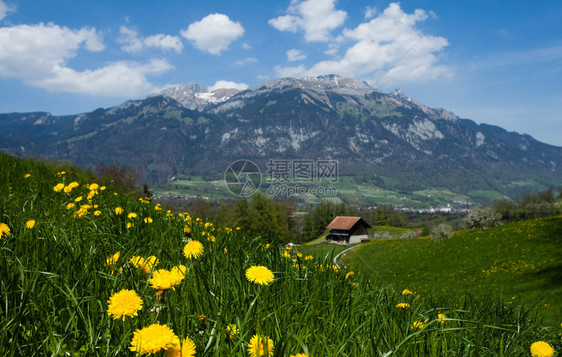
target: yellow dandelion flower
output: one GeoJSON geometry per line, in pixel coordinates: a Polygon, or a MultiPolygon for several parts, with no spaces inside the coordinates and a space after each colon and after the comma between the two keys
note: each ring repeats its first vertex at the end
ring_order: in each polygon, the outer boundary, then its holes
{"type": "Polygon", "coordinates": [[[228,324],[226,328],[226,332],[225,337],[230,338],[228,339],[232,340],[239,334],[239,330],[236,324],[228,324]]]}
{"type": "Polygon", "coordinates": [[[242,229],[239,227],[234,228],[237,230],[238,230],[242,229]]]}
{"type": "Polygon", "coordinates": [[[355,272],[352,271],[348,272],[345,276],[346,281],[348,279],[355,274],[353,273],[355,272]]]}
{"type": "Polygon", "coordinates": [[[31,175],[32,174],[26,173],[24,176],[24,178],[29,178],[31,175]]]}
{"type": "Polygon", "coordinates": [[[312,255],[308,255],[306,256],[305,256],[304,260],[312,260],[313,258],[313,256],[312,255]]]}
{"type": "Polygon", "coordinates": [[[410,304],[406,303],[398,303],[395,307],[397,308],[406,309],[410,308],[410,304]]]}
{"type": "Polygon", "coordinates": [[[10,229],[8,225],[4,223],[0,223],[0,238],[2,238],[4,236],[9,236],[10,234],[10,229]]]}
{"type": "Polygon", "coordinates": [[[30,229],[34,228],[35,224],[35,220],[29,220],[25,223],[25,227],[28,229],[30,229]]]}
{"type": "Polygon", "coordinates": [[[188,337],[187,337],[180,342],[179,338],[173,345],[173,346],[167,349],[164,354],[164,357],[191,357],[195,356],[196,352],[196,346],[195,342],[188,337]]]}
{"type": "Polygon", "coordinates": [[[77,188],[75,187],[79,187],[79,183],[75,181],[71,182],[68,186],[69,187],[72,189],[77,188]]]}
{"type": "Polygon", "coordinates": [[[248,352],[251,357],[263,357],[261,356],[269,357],[273,356],[274,350],[274,344],[272,340],[267,336],[256,334],[251,339],[248,348],[248,352]]]}
{"type": "Polygon", "coordinates": [[[159,269],[161,270],[156,270],[153,274],[152,278],[148,279],[149,283],[150,283],[152,288],[159,290],[166,290],[172,288],[176,285],[180,284],[184,277],[185,276],[179,269],[175,271],[170,271],[163,269],[159,269]]]}
{"type": "Polygon", "coordinates": [[[133,290],[124,289],[112,295],[108,301],[108,308],[107,312],[109,316],[113,316],[114,319],[122,318],[123,320],[128,316],[130,317],[138,315],[138,311],[142,309],[142,300],[138,294],[133,290]]]}
{"type": "Polygon", "coordinates": [[[153,223],[153,219],[149,217],[145,217],[147,218],[144,218],[144,223],[148,223],[147,224],[153,223]]]}
{"type": "Polygon", "coordinates": [[[284,251],[282,255],[282,257],[286,258],[290,258],[291,256],[289,252],[288,251],[284,251]]]}
{"type": "Polygon", "coordinates": [[[154,208],[154,209],[158,211],[162,211],[162,208],[160,204],[159,203],[155,205],[154,208]]]}
{"type": "Polygon", "coordinates": [[[424,323],[421,321],[414,321],[411,326],[411,329],[414,330],[418,330],[424,327],[424,323]]]}
{"type": "Polygon", "coordinates": [[[295,355],[290,355],[290,357],[309,357],[312,356],[307,353],[298,353],[295,355]]]}
{"type": "Polygon", "coordinates": [[[102,191],[106,190],[106,186],[101,186],[100,189],[102,191]]]}
{"type": "Polygon", "coordinates": [[[153,324],[141,329],[137,329],[133,334],[133,338],[131,342],[130,351],[135,352],[140,355],[145,354],[154,354],[174,346],[179,339],[167,325],[153,324]]]}
{"type": "Polygon", "coordinates": [[[208,241],[212,242],[216,242],[216,237],[213,235],[209,235],[207,238],[208,241]]]}
{"type": "Polygon", "coordinates": [[[303,256],[303,254],[301,252],[297,252],[297,256],[298,258],[302,258],[303,256]]]}
{"type": "Polygon", "coordinates": [[[89,185],[89,187],[90,191],[98,190],[100,186],[97,183],[93,183],[89,185]]]}
{"type": "Polygon", "coordinates": [[[150,273],[155,267],[158,263],[158,259],[154,256],[150,256],[146,259],[142,257],[138,256],[134,256],[128,260],[134,266],[142,270],[143,274],[147,275],[151,274],[150,273]]]}
{"type": "Polygon", "coordinates": [[[187,273],[189,269],[184,265],[176,265],[178,266],[174,266],[171,270],[171,272],[178,275],[185,276],[187,273]]]}
{"type": "Polygon", "coordinates": [[[80,218],[87,214],[88,211],[86,210],[90,207],[86,207],[82,206],[74,213],[74,217],[76,218],[80,218]]]}
{"type": "Polygon", "coordinates": [[[530,350],[532,357],[553,357],[554,355],[554,350],[551,346],[551,345],[546,342],[542,341],[539,341],[535,342],[531,345],[530,350]]]}
{"type": "Polygon", "coordinates": [[[183,229],[185,234],[187,235],[191,234],[191,229],[187,224],[183,227],[185,228],[183,229]]]}
{"type": "Polygon", "coordinates": [[[437,317],[438,321],[439,319],[441,324],[445,323],[445,321],[443,320],[447,318],[445,314],[441,313],[438,313],[437,317]]]}
{"type": "Polygon", "coordinates": [[[75,204],[71,202],[72,203],[68,203],[66,206],[67,211],[68,210],[73,208],[75,205],[75,204]]]}
{"type": "Polygon", "coordinates": [[[127,218],[131,219],[132,218],[136,218],[137,216],[137,214],[133,212],[130,212],[127,216],[127,218]]]}
{"type": "Polygon", "coordinates": [[[63,192],[67,193],[68,194],[72,191],[72,187],[68,186],[66,186],[63,188],[63,192]]]}
{"type": "Polygon", "coordinates": [[[202,243],[196,240],[190,240],[184,247],[183,251],[186,258],[191,259],[196,259],[203,255],[204,248],[202,243]]]}
{"type": "Polygon", "coordinates": [[[126,227],[128,229],[134,226],[135,225],[131,222],[127,222],[126,227]]]}
{"type": "Polygon", "coordinates": [[[78,196],[75,200],[75,202],[79,202],[84,198],[82,196],[78,196]]]}
{"type": "Polygon", "coordinates": [[[117,207],[114,209],[115,215],[119,215],[123,214],[124,211],[122,207],[117,207]]]}
{"type": "Polygon", "coordinates": [[[97,216],[101,215],[101,211],[100,210],[96,210],[92,213],[96,216],[97,216]]]}
{"type": "Polygon", "coordinates": [[[53,187],[53,189],[55,192],[59,192],[63,190],[65,186],[65,184],[63,183],[58,183],[57,185],[53,187]]]}
{"type": "Polygon", "coordinates": [[[405,289],[400,293],[403,295],[412,295],[413,293],[413,292],[407,289],[405,289]]]}
{"type": "Polygon", "coordinates": [[[224,253],[226,254],[228,252],[227,248],[224,248],[224,253]]]}
{"type": "Polygon", "coordinates": [[[246,270],[246,278],[251,282],[262,285],[267,285],[274,280],[274,275],[267,267],[263,266],[252,266],[246,270]]]}
{"type": "Polygon", "coordinates": [[[106,265],[115,265],[119,259],[120,257],[120,253],[119,251],[115,253],[112,256],[107,258],[106,261],[106,265]]]}

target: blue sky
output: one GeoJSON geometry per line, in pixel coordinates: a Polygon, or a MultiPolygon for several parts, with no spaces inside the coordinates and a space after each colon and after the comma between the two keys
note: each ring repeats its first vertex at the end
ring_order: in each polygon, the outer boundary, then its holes
{"type": "Polygon", "coordinates": [[[153,91],[177,84],[196,82],[212,88],[254,86],[268,79],[333,73],[367,81],[377,89],[388,92],[396,88],[427,106],[445,108],[464,118],[500,126],[510,131],[529,134],[546,143],[562,146],[562,1],[404,1],[324,0],[154,1],[0,0],[0,112],[50,111],[54,114],[74,114],[119,104],[128,99],[142,98],[153,91]]]}

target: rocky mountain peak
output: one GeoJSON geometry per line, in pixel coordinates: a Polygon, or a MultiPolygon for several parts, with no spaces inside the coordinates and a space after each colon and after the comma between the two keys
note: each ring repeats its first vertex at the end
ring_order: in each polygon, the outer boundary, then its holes
{"type": "Polygon", "coordinates": [[[148,96],[150,97],[159,96],[170,97],[177,101],[184,107],[188,109],[202,111],[213,105],[229,100],[234,95],[240,91],[238,89],[230,88],[219,88],[214,90],[210,90],[204,86],[196,83],[191,83],[172,87],[154,93],[148,96]]]}

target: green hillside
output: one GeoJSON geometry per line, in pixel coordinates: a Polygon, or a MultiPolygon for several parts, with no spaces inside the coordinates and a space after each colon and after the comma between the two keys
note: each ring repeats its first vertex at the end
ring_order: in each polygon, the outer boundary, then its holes
{"type": "Polygon", "coordinates": [[[427,237],[403,240],[383,240],[373,241],[360,247],[346,255],[341,261],[345,264],[370,273],[374,270],[387,282],[396,289],[408,288],[419,293],[455,296],[464,295],[467,291],[475,297],[487,295],[500,296],[506,304],[523,304],[533,307],[546,322],[559,327],[562,320],[562,216],[517,222],[481,231],[477,230],[456,232],[452,238],[436,242],[427,237]]]}
{"type": "Polygon", "coordinates": [[[137,199],[98,184],[88,175],[69,166],[16,159],[0,153],[0,356],[133,356],[137,355],[172,356],[441,356],[528,356],[530,345],[539,340],[549,342],[557,351],[561,348],[558,332],[544,327],[534,318],[531,310],[492,299],[439,299],[401,293],[375,283],[364,274],[336,268],[330,261],[301,254],[296,248],[288,250],[232,227],[222,227],[182,213],[169,212],[143,198],[137,199]]]}

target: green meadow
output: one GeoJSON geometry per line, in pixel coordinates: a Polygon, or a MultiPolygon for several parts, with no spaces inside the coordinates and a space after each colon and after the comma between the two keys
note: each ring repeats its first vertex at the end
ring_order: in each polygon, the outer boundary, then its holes
{"type": "MultiPolygon", "coordinates": [[[[24,160],[0,154],[0,356],[7,356],[242,356],[528,356],[531,343],[543,340],[560,350],[559,332],[537,319],[534,307],[524,306],[488,295],[437,296],[422,293],[421,286],[432,284],[437,277],[428,274],[426,282],[409,280],[402,285],[413,293],[384,284],[360,269],[339,269],[332,265],[330,253],[313,255],[295,248],[288,250],[258,236],[250,236],[235,227],[220,226],[190,216],[188,212],[169,212],[145,199],[98,184],[95,178],[68,165],[24,160]],[[118,300],[125,291],[135,295],[136,299],[118,300]],[[162,279],[173,271],[173,279],[162,279]],[[150,333],[155,328],[166,333],[150,333]],[[193,250],[194,241],[200,248],[193,250]]],[[[483,241],[482,232],[465,232],[466,240],[483,241]]],[[[481,270],[510,269],[500,265],[482,266],[481,270]]],[[[555,249],[553,243],[541,251],[544,256],[555,249]]],[[[390,257],[373,257],[373,266],[390,257]]],[[[396,246],[394,250],[404,252],[406,246],[396,246]]],[[[529,256],[536,257],[539,253],[528,251],[529,256]]],[[[548,259],[540,268],[551,266],[548,259]]]]}
{"type": "Polygon", "coordinates": [[[396,289],[408,288],[422,294],[434,294],[449,296],[459,296],[468,292],[475,300],[485,296],[495,296],[509,306],[522,304],[531,308],[549,325],[561,327],[562,317],[562,216],[517,222],[488,229],[456,232],[452,238],[434,242],[430,237],[406,239],[375,240],[359,247],[345,255],[341,261],[346,265],[368,273],[374,270],[392,286],[396,289]]]}

